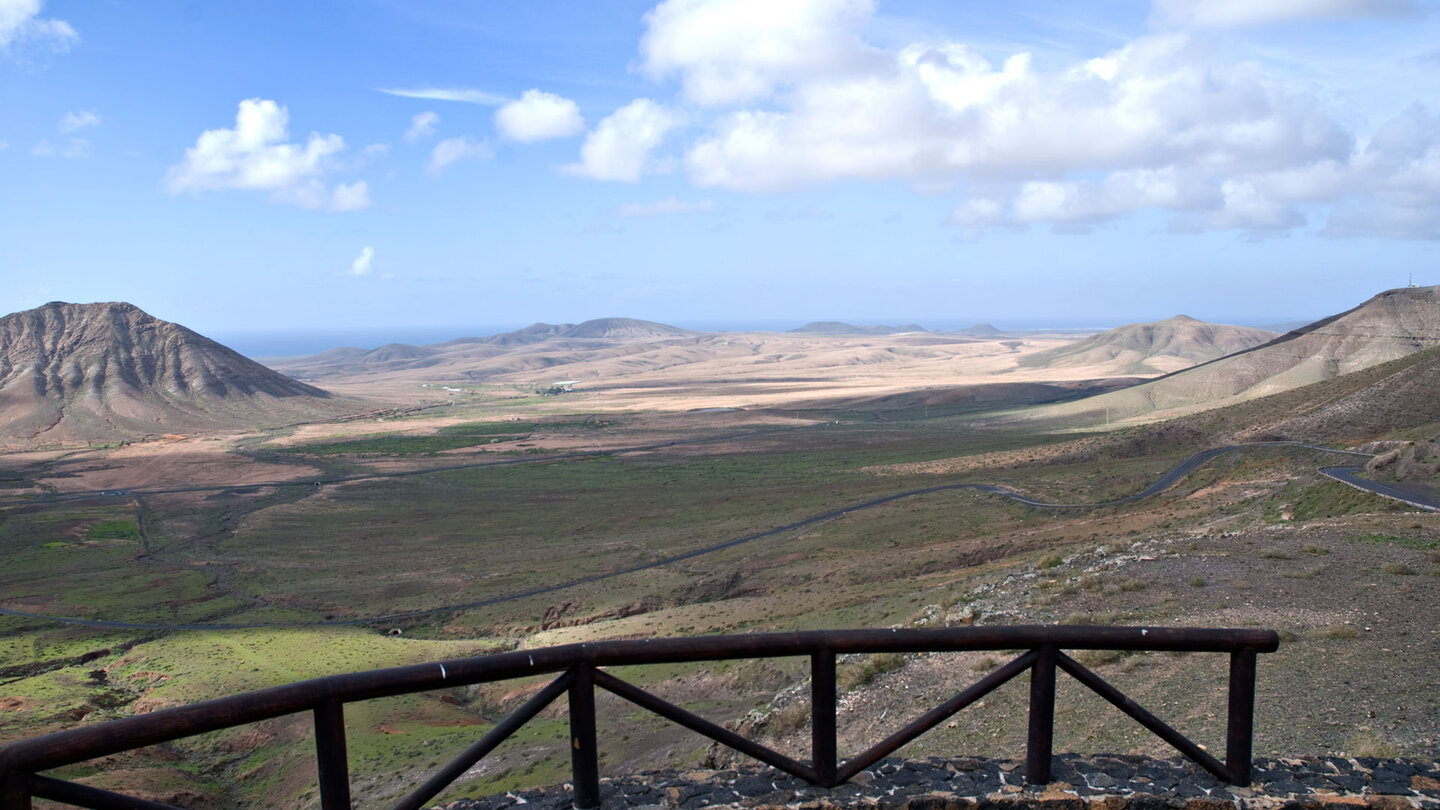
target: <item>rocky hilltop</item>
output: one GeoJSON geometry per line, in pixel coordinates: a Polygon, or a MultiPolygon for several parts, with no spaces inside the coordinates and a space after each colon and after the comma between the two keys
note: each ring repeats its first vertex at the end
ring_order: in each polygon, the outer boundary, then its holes
{"type": "Polygon", "coordinates": [[[1073,344],[1028,356],[1019,363],[1025,367],[1048,368],[1080,367],[1121,362],[1128,373],[1142,375],[1171,372],[1261,345],[1277,337],[1275,333],[1260,329],[1203,322],[1183,314],[1161,321],[1126,325],[1090,336],[1073,344]]]}
{"type": "Polygon", "coordinates": [[[116,440],[150,434],[264,426],[339,415],[356,409],[356,403],[333,397],[326,391],[286,377],[180,325],[157,319],[129,303],[77,304],[56,302],[0,318],[0,438],[28,440],[116,440]]]}

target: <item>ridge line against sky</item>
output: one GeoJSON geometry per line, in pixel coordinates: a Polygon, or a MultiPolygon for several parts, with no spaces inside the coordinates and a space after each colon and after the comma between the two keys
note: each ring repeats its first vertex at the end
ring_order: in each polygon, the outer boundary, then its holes
{"type": "Polygon", "coordinates": [[[958,4],[938,1],[763,0],[498,4],[382,2],[155,6],[0,0],[0,308],[13,312],[53,300],[123,300],[205,332],[524,324],[625,316],[681,324],[850,322],[1061,327],[1155,320],[1183,311],[1206,320],[1255,324],[1312,319],[1344,309],[1385,288],[1440,280],[1440,17],[1435,3],[1415,0],[1156,0],[1149,2],[958,4]]]}

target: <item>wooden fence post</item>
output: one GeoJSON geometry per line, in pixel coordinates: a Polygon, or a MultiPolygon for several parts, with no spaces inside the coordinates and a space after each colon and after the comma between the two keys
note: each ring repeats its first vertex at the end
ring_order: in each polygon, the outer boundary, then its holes
{"type": "Polygon", "coordinates": [[[27,775],[17,770],[0,774],[0,810],[31,810],[32,804],[27,775]]]}
{"type": "Polygon", "coordinates": [[[832,649],[811,654],[812,698],[812,755],[817,784],[826,787],[834,787],[837,779],[836,656],[832,649]]]}
{"type": "Polygon", "coordinates": [[[588,664],[581,664],[574,669],[574,678],[569,688],[569,713],[571,744],[573,799],[573,806],[582,810],[599,806],[600,802],[593,670],[588,664]]]}
{"type": "Polygon", "coordinates": [[[1027,742],[1026,781],[1032,784],[1045,784],[1051,781],[1051,764],[1053,737],[1057,650],[1056,646],[1047,643],[1036,650],[1038,655],[1031,669],[1029,720],[1027,742]]]}
{"type": "Polygon", "coordinates": [[[1253,720],[1256,678],[1256,650],[1251,647],[1231,652],[1229,682],[1227,732],[1226,765],[1231,775],[1231,784],[1242,787],[1251,785],[1253,733],[1253,720]]]}
{"type": "Polygon", "coordinates": [[[322,810],[351,810],[351,803],[343,708],[343,703],[334,699],[327,699],[314,708],[315,735],[321,804],[322,810]]]}

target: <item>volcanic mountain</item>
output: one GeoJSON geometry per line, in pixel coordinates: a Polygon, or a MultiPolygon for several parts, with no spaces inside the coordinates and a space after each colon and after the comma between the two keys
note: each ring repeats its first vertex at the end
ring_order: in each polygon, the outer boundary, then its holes
{"type": "Polygon", "coordinates": [[[15,439],[76,440],[112,440],[153,434],[270,426],[339,415],[359,409],[356,402],[332,397],[328,392],[288,378],[178,324],[162,321],[127,303],[74,304],[57,302],[0,318],[0,437],[15,439]]]}
{"type": "Polygon", "coordinates": [[[1019,361],[1022,367],[1045,368],[1088,367],[1103,364],[1109,366],[1120,363],[1122,372],[1137,375],[1169,373],[1263,344],[1277,337],[1275,333],[1253,328],[1207,323],[1182,315],[1157,322],[1130,324],[1093,335],[1069,345],[1030,355],[1019,361]]]}
{"type": "Polygon", "coordinates": [[[1041,410],[1034,415],[1048,419],[1100,418],[1165,417],[1223,406],[1297,388],[1377,366],[1440,345],[1440,287],[1401,288],[1384,292],[1352,309],[1289,332],[1266,343],[1120,391],[1041,410]]]}

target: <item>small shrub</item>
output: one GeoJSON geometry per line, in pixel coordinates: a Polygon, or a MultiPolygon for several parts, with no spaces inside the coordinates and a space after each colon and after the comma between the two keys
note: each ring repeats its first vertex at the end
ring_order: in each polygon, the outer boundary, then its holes
{"type": "Polygon", "coordinates": [[[809,702],[796,702],[774,711],[769,714],[766,724],[766,728],[773,733],[781,735],[796,731],[810,723],[811,715],[809,702]]]}
{"type": "Polygon", "coordinates": [[[882,653],[869,656],[862,661],[843,666],[837,673],[837,685],[843,690],[848,691],[868,684],[879,675],[902,668],[905,664],[905,656],[897,653],[882,653]]]}
{"type": "Polygon", "coordinates": [[[1260,556],[1267,559],[1274,559],[1287,560],[1292,559],[1292,555],[1282,549],[1273,548],[1267,548],[1261,551],[1260,556]]]}
{"type": "Polygon", "coordinates": [[[1325,555],[1330,553],[1328,549],[1312,544],[1307,543],[1300,549],[1305,553],[1318,556],[1325,555]]]}
{"type": "Polygon", "coordinates": [[[1417,572],[1404,562],[1392,562],[1384,565],[1382,569],[1385,573],[1393,575],[1413,575],[1417,572]]]}
{"type": "Polygon", "coordinates": [[[1057,567],[1063,563],[1063,558],[1058,554],[1050,554],[1041,559],[1038,566],[1043,569],[1047,569],[1057,567]]]}
{"type": "Polygon", "coordinates": [[[1358,633],[1355,628],[1349,625],[1333,625],[1328,627],[1319,629],[1313,632],[1312,636],[1319,639],[1328,639],[1333,640],[1350,639],[1356,637],[1358,633]]]}
{"type": "Polygon", "coordinates": [[[1350,756],[1357,757],[1392,758],[1399,756],[1401,752],[1397,745],[1368,729],[1364,729],[1355,731],[1347,740],[1347,752],[1350,756]]]}
{"type": "Polygon", "coordinates": [[[1072,657],[1080,664],[1091,669],[1119,661],[1123,656],[1122,651],[1112,650],[1076,650],[1072,657]]]}
{"type": "Polygon", "coordinates": [[[1316,566],[1309,568],[1282,572],[1282,577],[1293,579],[1314,579],[1325,570],[1325,566],[1316,566]]]}
{"type": "Polygon", "coordinates": [[[1116,589],[1121,592],[1131,592],[1144,590],[1148,587],[1147,583],[1139,579],[1128,577],[1119,581],[1116,585],[1116,589]]]}
{"type": "Polygon", "coordinates": [[[1440,550],[1434,550],[1427,552],[1427,560],[1432,563],[1440,564],[1440,550]]]}
{"type": "Polygon", "coordinates": [[[1143,655],[1132,655],[1123,660],[1120,667],[1121,671],[1128,673],[1145,666],[1149,665],[1150,659],[1143,655]]]}
{"type": "Polygon", "coordinates": [[[1192,587],[1204,587],[1209,583],[1201,576],[1197,575],[1190,580],[1189,583],[1192,587]]]}
{"type": "Polygon", "coordinates": [[[991,671],[997,666],[998,662],[993,656],[985,655],[973,663],[970,667],[971,671],[978,673],[983,673],[991,671]]]}

